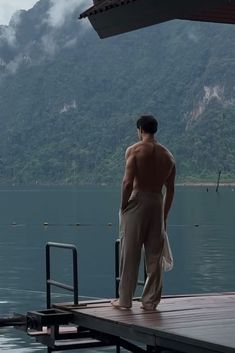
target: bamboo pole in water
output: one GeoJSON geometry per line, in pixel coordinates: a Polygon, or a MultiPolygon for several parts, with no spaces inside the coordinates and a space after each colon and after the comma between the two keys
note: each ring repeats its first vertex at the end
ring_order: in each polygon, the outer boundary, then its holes
{"type": "Polygon", "coordinates": [[[222,171],[220,169],[218,176],[216,190],[216,192],[218,192],[220,180],[221,174],[222,171]]]}
{"type": "Polygon", "coordinates": [[[20,316],[6,317],[0,317],[0,327],[15,326],[22,326],[26,325],[26,317],[22,315],[18,315],[20,316]]]}

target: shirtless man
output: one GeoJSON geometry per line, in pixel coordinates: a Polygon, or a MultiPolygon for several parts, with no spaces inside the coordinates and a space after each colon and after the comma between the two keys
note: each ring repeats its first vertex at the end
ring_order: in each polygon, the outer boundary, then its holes
{"type": "Polygon", "coordinates": [[[138,278],[138,273],[142,248],[144,245],[147,276],[142,296],[142,308],[146,310],[155,310],[161,299],[162,283],[162,256],[167,217],[174,197],[175,163],[173,156],[167,149],[156,141],[154,136],[157,131],[158,124],[156,119],[152,116],[146,115],[139,118],[137,124],[139,142],[129,147],[126,152],[126,163],[124,176],[122,184],[122,194],[120,212],[120,245],[121,249],[120,270],[119,299],[111,301],[111,304],[116,308],[131,308],[132,304],[132,300],[135,290],[138,278]],[[164,185],[166,190],[164,198],[162,192],[164,185]]]}

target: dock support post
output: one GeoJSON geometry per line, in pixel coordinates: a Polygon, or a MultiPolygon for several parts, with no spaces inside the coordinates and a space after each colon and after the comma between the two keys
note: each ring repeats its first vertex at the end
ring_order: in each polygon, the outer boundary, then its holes
{"type": "MultiPolygon", "coordinates": [[[[119,296],[119,265],[120,267],[119,258],[119,251],[120,241],[118,238],[115,243],[115,297],[118,298],[119,296]]],[[[117,353],[119,353],[118,351],[117,353]]]]}

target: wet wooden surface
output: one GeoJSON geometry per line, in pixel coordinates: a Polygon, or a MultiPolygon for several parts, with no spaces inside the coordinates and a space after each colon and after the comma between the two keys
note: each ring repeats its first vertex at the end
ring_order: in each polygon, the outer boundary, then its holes
{"type": "Polygon", "coordinates": [[[159,306],[157,311],[145,311],[140,308],[141,302],[134,302],[132,309],[128,310],[124,310],[116,309],[111,306],[109,301],[88,302],[85,306],[80,307],[65,305],[59,305],[60,308],[66,308],[74,313],[74,323],[95,330],[131,340],[136,340],[143,344],[155,346],[161,346],[165,348],[173,348],[181,352],[198,353],[212,353],[221,352],[226,353],[235,352],[235,293],[228,293],[216,295],[184,296],[163,298],[159,306]]]}

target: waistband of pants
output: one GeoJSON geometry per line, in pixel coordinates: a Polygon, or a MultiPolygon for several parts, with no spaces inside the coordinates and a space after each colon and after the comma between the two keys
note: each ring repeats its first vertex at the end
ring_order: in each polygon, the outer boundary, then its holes
{"type": "Polygon", "coordinates": [[[135,197],[136,196],[151,198],[161,197],[163,196],[162,191],[144,191],[134,190],[131,195],[130,198],[130,199],[135,197]]]}

